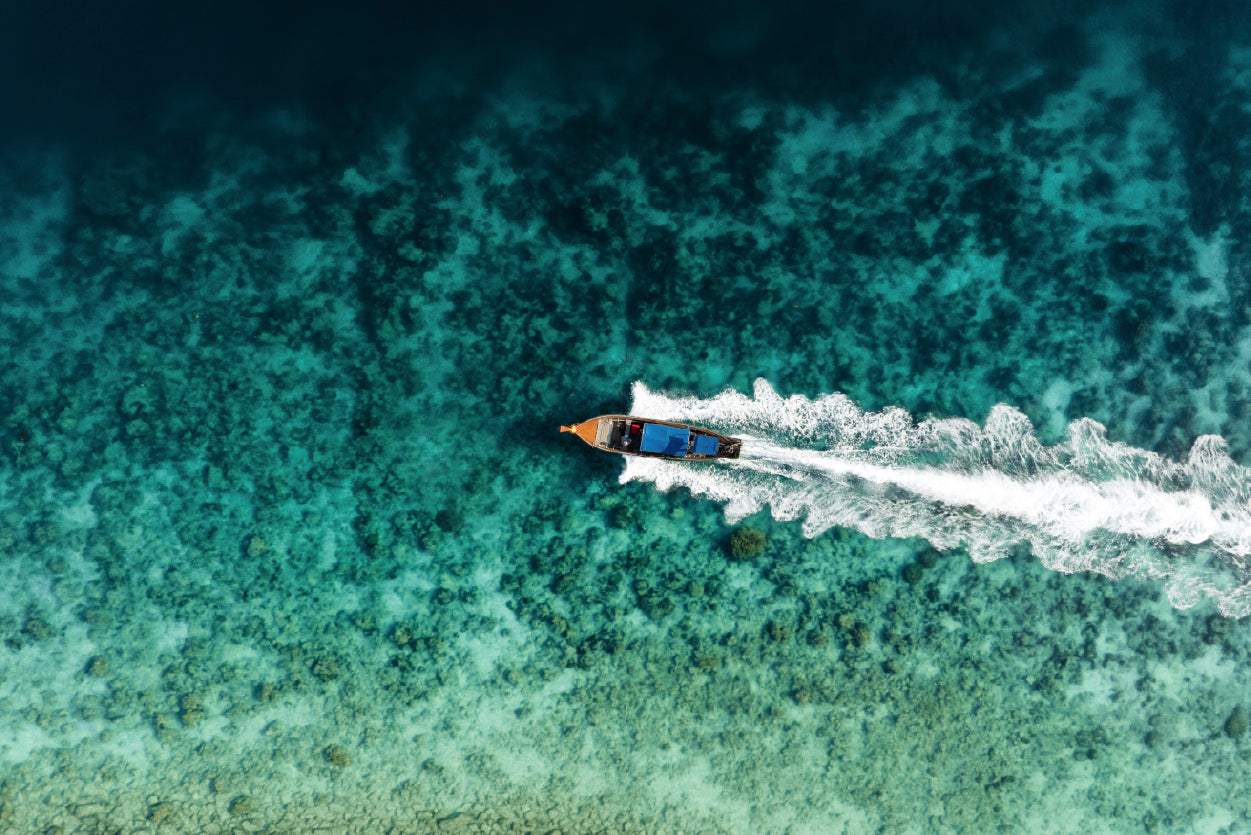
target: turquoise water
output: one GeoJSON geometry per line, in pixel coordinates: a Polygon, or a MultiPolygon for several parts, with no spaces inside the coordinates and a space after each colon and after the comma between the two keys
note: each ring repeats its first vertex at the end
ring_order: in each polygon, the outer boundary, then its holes
{"type": "MultiPolygon", "coordinates": [[[[619,21],[554,14],[524,26],[436,17],[426,50],[405,44],[426,23],[371,5],[367,24],[317,8],[315,38],[268,11],[251,37],[213,41],[237,21],[202,20],[205,48],[126,53],[68,71],[10,44],[49,74],[46,89],[0,97],[9,110],[0,175],[0,394],[0,831],[17,833],[834,832],[1242,832],[1251,830],[1248,659],[1251,286],[1248,282],[1251,38],[1240,16],[1215,7],[1100,6],[1066,15],[1047,4],[1011,15],[986,8],[691,11],[619,21]],[[621,459],[557,433],[559,424],[626,410],[701,423],[745,437],[743,459],[699,465],[621,459]],[[581,41],[578,24],[613,30],[581,41]]],[[[68,42],[90,52],[90,20],[68,42]]]]}

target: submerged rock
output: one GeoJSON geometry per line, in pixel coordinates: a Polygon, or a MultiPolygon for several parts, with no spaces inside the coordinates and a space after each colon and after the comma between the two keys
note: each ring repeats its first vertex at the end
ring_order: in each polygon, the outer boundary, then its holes
{"type": "Polygon", "coordinates": [[[763,552],[767,546],[767,538],[762,530],[751,528],[740,528],[734,532],[730,539],[728,548],[730,559],[737,561],[750,560],[763,552]]]}
{"type": "Polygon", "coordinates": [[[1248,722],[1246,713],[1241,706],[1235,706],[1227,718],[1223,726],[1224,733],[1230,738],[1238,741],[1246,735],[1248,728],[1248,722]]]}
{"type": "Polygon", "coordinates": [[[331,745],[323,749],[323,757],[327,763],[340,767],[345,767],[351,765],[352,759],[350,754],[347,749],[340,745],[331,745]]]}

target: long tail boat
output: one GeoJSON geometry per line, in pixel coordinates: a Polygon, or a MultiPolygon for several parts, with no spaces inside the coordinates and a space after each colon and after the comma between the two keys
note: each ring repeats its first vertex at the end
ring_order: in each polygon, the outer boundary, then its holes
{"type": "Polygon", "coordinates": [[[576,424],[560,427],[562,432],[570,432],[597,449],[623,454],[691,461],[704,461],[725,458],[739,458],[742,439],[725,436],[708,429],[688,424],[622,415],[604,415],[576,424]]]}

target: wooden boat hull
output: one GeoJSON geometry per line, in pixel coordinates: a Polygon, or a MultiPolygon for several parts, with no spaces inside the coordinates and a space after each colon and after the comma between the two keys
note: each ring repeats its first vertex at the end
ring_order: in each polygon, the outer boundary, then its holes
{"type": "Polygon", "coordinates": [[[738,458],[741,450],[741,439],[728,437],[708,429],[689,424],[623,415],[603,415],[580,423],[561,427],[562,432],[571,432],[593,447],[606,451],[622,454],[690,461],[705,461],[726,458],[738,458]]]}

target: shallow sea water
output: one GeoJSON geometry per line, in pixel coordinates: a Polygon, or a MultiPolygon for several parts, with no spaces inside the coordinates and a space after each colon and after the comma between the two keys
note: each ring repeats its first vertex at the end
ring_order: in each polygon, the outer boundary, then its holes
{"type": "MultiPolygon", "coordinates": [[[[1159,3],[1061,7],[752,7],[582,15],[551,4],[534,17],[371,6],[347,16],[328,6],[191,20],[170,12],[108,21],[31,18],[28,27],[82,53],[61,67],[35,39],[8,34],[6,108],[0,182],[0,832],[318,832],[1239,832],[1251,830],[1247,620],[1231,602],[1251,577],[1235,542],[1123,525],[1066,539],[1055,519],[965,489],[989,477],[976,461],[924,446],[903,465],[766,419],[750,425],[778,483],[738,480],[729,463],[648,467],[588,449],[556,427],[637,404],[743,430],[708,402],[723,391],[814,400],[836,392],[905,434],[932,420],[1027,421],[1031,443],[1068,452],[1005,467],[1021,480],[1041,469],[1069,484],[1091,419],[1136,460],[1186,462],[1193,449],[1216,451],[1227,480],[1180,506],[1232,526],[1247,510],[1240,465],[1250,464],[1251,31],[1224,7],[1159,3]],[[1215,577],[1201,594],[1175,594],[1175,577],[1215,577]],[[918,477],[959,471],[960,492],[918,477]]],[[[1192,486],[1177,469],[1123,470],[1111,473],[1175,497],[1192,486]]]]}

